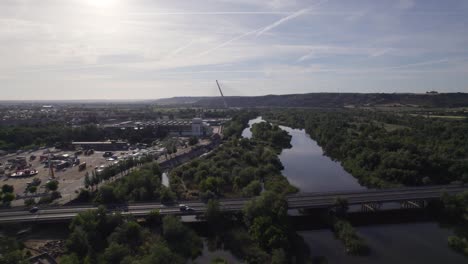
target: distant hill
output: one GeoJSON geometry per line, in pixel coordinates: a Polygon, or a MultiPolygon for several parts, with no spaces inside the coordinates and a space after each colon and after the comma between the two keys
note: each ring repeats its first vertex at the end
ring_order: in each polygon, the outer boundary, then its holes
{"type": "Polygon", "coordinates": [[[156,104],[159,105],[183,105],[194,104],[202,100],[210,99],[210,97],[173,97],[171,98],[165,98],[153,100],[151,102],[156,104]]]}
{"type": "MultiPolygon", "coordinates": [[[[230,97],[225,97],[227,102],[230,107],[336,107],[359,106],[403,106],[426,107],[468,107],[468,93],[414,94],[398,94],[374,93],[370,94],[354,93],[311,93],[307,94],[269,95],[263,96],[241,97],[232,96],[230,97]]],[[[221,97],[176,97],[175,98],[161,99],[154,102],[158,104],[171,105],[188,105],[204,107],[223,107],[223,102],[221,97]]]]}

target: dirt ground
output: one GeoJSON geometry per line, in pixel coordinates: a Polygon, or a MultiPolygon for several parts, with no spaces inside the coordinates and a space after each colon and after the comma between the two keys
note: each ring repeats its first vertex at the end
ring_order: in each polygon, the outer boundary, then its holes
{"type": "MultiPolygon", "coordinates": [[[[55,179],[59,181],[58,191],[62,194],[61,202],[69,201],[75,197],[75,190],[78,190],[84,186],[84,177],[87,170],[90,174],[95,167],[103,165],[110,165],[114,161],[108,161],[102,156],[104,152],[96,151],[95,153],[89,156],[81,155],[79,156],[80,162],[86,162],[87,166],[85,170],[79,171],[78,166],[71,166],[62,170],[54,170],[55,175],[55,179]]],[[[26,156],[29,165],[31,163],[31,169],[35,169],[39,172],[36,176],[16,178],[9,178],[5,176],[0,179],[0,185],[6,184],[13,185],[15,194],[23,195],[28,183],[32,181],[34,178],[38,178],[42,181],[36,193],[42,193],[46,190],[44,186],[49,179],[49,169],[44,166],[39,160],[39,156],[43,154],[44,150],[39,150],[33,152],[23,153],[16,155],[1,158],[0,161],[2,164],[6,164],[8,159],[13,159],[18,156],[26,156]],[[29,159],[30,155],[35,155],[37,158],[31,161],[29,159]]],[[[19,199],[12,202],[12,206],[20,206],[24,204],[24,199],[19,199]]],[[[72,152],[62,151],[55,153],[55,155],[66,154],[73,154],[72,152]]]]}

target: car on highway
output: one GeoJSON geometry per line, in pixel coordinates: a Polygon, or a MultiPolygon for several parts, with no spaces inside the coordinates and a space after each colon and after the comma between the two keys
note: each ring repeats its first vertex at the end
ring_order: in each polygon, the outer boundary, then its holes
{"type": "Polygon", "coordinates": [[[29,211],[30,213],[34,213],[38,212],[39,208],[37,207],[32,207],[29,211]]]}
{"type": "Polygon", "coordinates": [[[195,211],[194,209],[186,205],[182,204],[180,204],[179,207],[180,211],[187,212],[191,212],[195,211]]]}

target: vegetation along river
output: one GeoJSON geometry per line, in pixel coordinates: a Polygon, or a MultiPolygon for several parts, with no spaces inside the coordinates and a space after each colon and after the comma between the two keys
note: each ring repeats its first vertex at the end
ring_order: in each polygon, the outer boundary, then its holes
{"type": "MultiPolygon", "coordinates": [[[[466,258],[450,249],[447,244],[447,237],[453,233],[449,230],[439,227],[436,222],[426,222],[422,223],[386,224],[379,225],[356,227],[357,231],[367,242],[371,249],[370,255],[365,257],[358,257],[346,255],[341,242],[335,238],[330,230],[321,230],[299,231],[311,249],[312,255],[326,257],[330,263],[425,263],[429,264],[444,263],[466,263],[466,258]]],[[[292,136],[291,142],[292,148],[283,150],[279,157],[284,167],[283,174],[288,180],[302,192],[356,191],[365,189],[355,178],[343,169],[339,162],[334,161],[323,155],[323,150],[304,130],[281,127],[292,136]]],[[[243,131],[242,136],[248,138],[252,135],[250,129],[253,124],[264,121],[260,116],[249,121],[249,127],[243,131]]]]}

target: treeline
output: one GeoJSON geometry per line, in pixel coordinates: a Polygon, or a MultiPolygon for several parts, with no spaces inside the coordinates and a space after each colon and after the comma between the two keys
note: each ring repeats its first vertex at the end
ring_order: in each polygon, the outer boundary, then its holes
{"type": "Polygon", "coordinates": [[[385,113],[373,111],[343,110],[283,110],[267,112],[262,115],[269,120],[294,127],[305,128],[306,132],[322,147],[327,155],[341,162],[344,168],[360,180],[362,184],[372,187],[385,187],[402,184],[411,185],[446,184],[457,181],[468,182],[468,122],[461,120],[438,119],[424,118],[401,113],[385,113]]]}
{"type": "Polygon", "coordinates": [[[463,193],[451,196],[447,195],[443,196],[442,201],[442,210],[439,214],[441,217],[441,221],[446,225],[450,226],[454,231],[454,235],[448,238],[448,242],[449,246],[459,253],[463,254],[468,257],[468,191],[463,193]]]}
{"type": "Polygon", "coordinates": [[[76,127],[55,124],[49,125],[45,125],[25,126],[8,126],[0,127],[0,150],[5,150],[9,151],[21,149],[32,149],[44,146],[56,146],[61,147],[69,145],[73,141],[90,141],[113,140],[126,140],[133,144],[139,142],[151,144],[157,138],[164,138],[167,134],[165,131],[151,128],[146,128],[138,130],[129,129],[123,130],[110,130],[102,128],[92,124],[76,127]]]}
{"type": "Polygon", "coordinates": [[[247,108],[260,107],[264,108],[269,107],[276,107],[280,108],[289,107],[303,107],[340,108],[348,106],[368,107],[373,106],[400,107],[402,106],[413,107],[417,106],[424,107],[464,107],[468,106],[468,93],[452,93],[430,94],[399,94],[393,93],[389,94],[381,93],[310,93],[306,94],[294,94],[276,95],[254,96],[229,96],[222,98],[218,97],[198,98],[190,104],[202,107],[222,107],[225,99],[230,107],[238,107],[247,108]]]}
{"type": "Polygon", "coordinates": [[[223,134],[225,138],[229,138],[234,136],[239,137],[242,135],[242,131],[246,128],[248,127],[248,121],[258,116],[258,113],[253,111],[242,111],[237,113],[232,117],[230,121],[225,124],[223,128],[223,134]]]}
{"type": "Polygon", "coordinates": [[[75,202],[93,202],[99,204],[115,204],[128,202],[145,201],[153,201],[170,202],[175,199],[174,193],[168,188],[162,185],[161,180],[161,173],[158,164],[154,163],[143,165],[143,166],[112,182],[108,182],[99,187],[96,191],[86,189],[81,191],[75,202]]]}
{"type": "Polygon", "coordinates": [[[287,132],[283,130],[277,125],[273,125],[267,122],[263,122],[252,125],[252,131],[252,137],[254,140],[266,142],[271,146],[280,152],[285,148],[290,148],[293,146],[290,144],[292,136],[287,132]]]}
{"type": "Polygon", "coordinates": [[[30,263],[28,260],[29,256],[24,249],[24,244],[20,242],[15,238],[2,235],[0,238],[0,263],[5,264],[9,263],[24,264],[30,263]]]}
{"type": "Polygon", "coordinates": [[[80,213],[75,217],[70,225],[70,234],[66,242],[67,253],[59,259],[61,264],[100,263],[136,263],[140,264],[161,263],[186,263],[188,259],[193,259],[200,255],[203,248],[203,242],[194,231],[182,224],[178,218],[171,216],[161,217],[157,211],[151,214],[147,220],[149,226],[145,227],[135,221],[132,216],[124,216],[118,213],[106,214],[106,210],[102,207],[97,210],[92,210],[80,213]]]}

